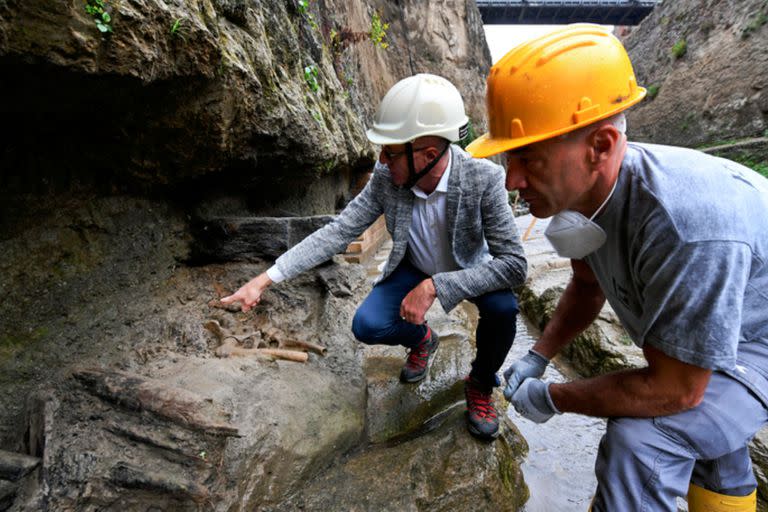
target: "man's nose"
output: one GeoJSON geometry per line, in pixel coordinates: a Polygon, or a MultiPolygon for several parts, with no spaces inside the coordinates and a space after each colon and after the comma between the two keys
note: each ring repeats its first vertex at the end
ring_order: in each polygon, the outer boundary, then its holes
{"type": "Polygon", "coordinates": [[[527,186],[525,175],[519,164],[515,164],[514,160],[510,160],[507,165],[505,186],[508,191],[523,189],[527,186]]]}

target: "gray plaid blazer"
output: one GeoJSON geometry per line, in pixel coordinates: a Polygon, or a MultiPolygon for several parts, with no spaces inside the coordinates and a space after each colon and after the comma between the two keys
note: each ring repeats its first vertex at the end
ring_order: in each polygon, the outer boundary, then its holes
{"type": "MultiPolygon", "coordinates": [[[[504,169],[488,160],[475,159],[456,145],[452,145],[452,166],[448,184],[447,207],[447,218],[454,257],[461,269],[437,274],[432,277],[440,303],[447,313],[464,299],[479,296],[491,291],[522,285],[526,277],[527,265],[504,185],[504,169]],[[490,255],[483,250],[486,240],[490,255]]],[[[414,196],[411,190],[398,188],[392,183],[389,171],[384,166],[376,165],[372,177],[364,188],[335,219],[300,242],[277,259],[276,264],[286,278],[290,278],[323,262],[341,252],[383,213],[393,246],[380,280],[389,276],[406,255],[414,196]]]]}

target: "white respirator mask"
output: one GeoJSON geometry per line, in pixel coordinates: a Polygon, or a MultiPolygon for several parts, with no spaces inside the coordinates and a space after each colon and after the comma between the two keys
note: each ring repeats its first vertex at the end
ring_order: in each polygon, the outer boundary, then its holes
{"type": "Polygon", "coordinates": [[[580,259],[600,248],[605,242],[607,238],[605,231],[593,220],[600,212],[610,199],[618,182],[618,178],[607,197],[591,217],[587,217],[578,212],[570,210],[565,210],[553,216],[544,234],[559,256],[571,259],[580,259]]]}

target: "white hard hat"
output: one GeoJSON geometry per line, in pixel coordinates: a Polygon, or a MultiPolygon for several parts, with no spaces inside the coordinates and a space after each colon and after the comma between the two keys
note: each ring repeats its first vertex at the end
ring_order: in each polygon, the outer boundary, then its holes
{"type": "Polygon", "coordinates": [[[440,136],[452,142],[460,140],[466,136],[468,120],[460,93],[452,83],[442,77],[430,74],[418,74],[399,81],[387,93],[382,100],[375,117],[373,127],[366,131],[367,137],[373,144],[403,144],[423,136],[440,136]]]}

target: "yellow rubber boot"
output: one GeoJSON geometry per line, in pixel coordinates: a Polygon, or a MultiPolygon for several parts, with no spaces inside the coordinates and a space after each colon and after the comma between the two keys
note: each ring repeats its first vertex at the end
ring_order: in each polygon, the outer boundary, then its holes
{"type": "Polygon", "coordinates": [[[703,488],[697,485],[691,484],[688,493],[688,504],[689,512],[756,512],[756,490],[746,496],[732,496],[720,494],[703,488]]]}

